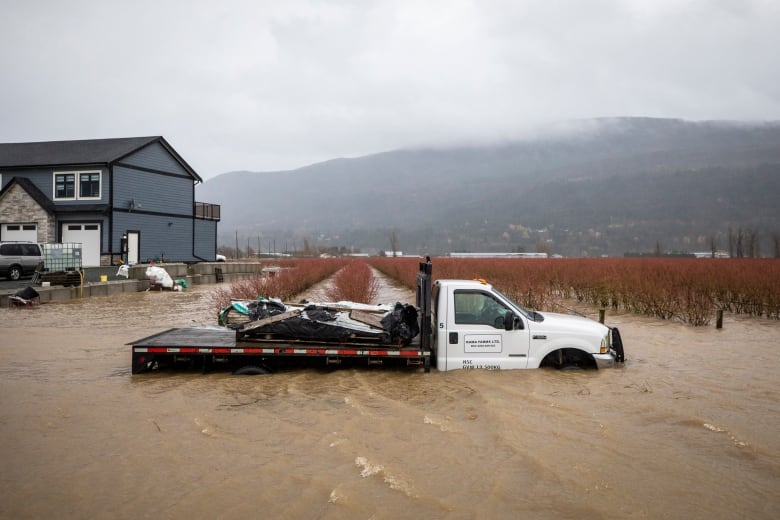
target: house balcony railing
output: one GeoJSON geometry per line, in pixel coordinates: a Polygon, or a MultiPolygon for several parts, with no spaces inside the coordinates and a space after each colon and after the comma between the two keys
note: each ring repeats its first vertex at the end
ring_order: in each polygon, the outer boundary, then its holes
{"type": "Polygon", "coordinates": [[[194,214],[195,218],[205,219],[210,220],[220,220],[220,213],[221,209],[220,205],[200,202],[194,202],[194,214]]]}

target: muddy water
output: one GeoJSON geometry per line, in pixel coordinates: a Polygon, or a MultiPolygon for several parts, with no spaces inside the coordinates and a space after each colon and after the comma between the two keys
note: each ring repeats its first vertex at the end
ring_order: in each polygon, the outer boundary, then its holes
{"type": "Polygon", "coordinates": [[[778,387],[780,322],[727,318],[724,330],[702,329],[627,315],[610,316],[610,321],[621,327],[629,359],[624,368],[597,372],[532,371],[423,373],[388,370],[297,371],[245,378],[224,373],[165,373],[130,376],[130,354],[126,343],[169,327],[214,323],[206,286],[183,293],[138,293],[21,310],[0,309],[0,518],[519,518],[780,518],[780,391],[778,387]]]}

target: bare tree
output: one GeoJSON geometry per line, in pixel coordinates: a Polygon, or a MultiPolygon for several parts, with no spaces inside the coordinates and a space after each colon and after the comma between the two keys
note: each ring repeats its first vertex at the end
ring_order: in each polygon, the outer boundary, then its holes
{"type": "Polygon", "coordinates": [[[760,257],[760,241],[757,230],[747,229],[745,232],[745,256],[752,258],[756,258],[760,257]]]}
{"type": "Polygon", "coordinates": [[[744,258],[744,250],[743,245],[744,233],[742,229],[738,228],[736,236],[736,258],[744,258]]]}
{"type": "Polygon", "coordinates": [[[733,258],[735,255],[736,249],[735,251],[736,241],[735,235],[733,230],[729,225],[728,232],[728,240],[729,256],[733,258]]]}
{"type": "Polygon", "coordinates": [[[539,253],[545,253],[549,256],[553,255],[552,254],[552,249],[548,243],[542,241],[538,241],[535,247],[535,251],[539,253]]]}
{"type": "Polygon", "coordinates": [[[398,238],[395,230],[393,230],[390,235],[390,242],[392,254],[393,258],[397,256],[398,248],[398,238]]]}
{"type": "Polygon", "coordinates": [[[774,255],[775,258],[780,258],[780,233],[775,232],[772,236],[774,255]]]}

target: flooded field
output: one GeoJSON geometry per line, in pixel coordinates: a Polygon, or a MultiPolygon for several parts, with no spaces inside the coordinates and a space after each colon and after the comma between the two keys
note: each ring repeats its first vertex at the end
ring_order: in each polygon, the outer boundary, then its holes
{"type": "MultiPolygon", "coordinates": [[[[0,518],[324,518],[328,519],[463,518],[780,518],[780,322],[761,319],[737,319],[727,316],[724,330],[697,328],[630,315],[608,315],[608,323],[620,326],[629,359],[623,368],[598,372],[519,371],[446,373],[379,369],[322,371],[305,370],[250,377],[223,373],[159,373],[131,376],[129,342],[173,326],[214,325],[215,314],[207,298],[211,288],[201,286],[182,293],[149,292],[47,305],[28,310],[0,309],[0,518]]],[[[389,303],[410,294],[397,290],[383,296],[389,303]]]]}

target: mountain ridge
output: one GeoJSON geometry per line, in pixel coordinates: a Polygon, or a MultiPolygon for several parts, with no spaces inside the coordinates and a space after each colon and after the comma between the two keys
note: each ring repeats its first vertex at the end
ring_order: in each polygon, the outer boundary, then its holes
{"type": "Polygon", "coordinates": [[[354,250],[387,250],[389,233],[395,232],[404,251],[439,254],[457,250],[532,250],[540,248],[568,256],[619,255],[631,250],[652,250],[660,242],[670,249],[707,249],[700,236],[725,240],[729,228],[751,228],[769,236],[779,231],[780,211],[764,194],[780,192],[780,122],[689,122],[677,119],[610,118],[584,121],[533,139],[484,146],[402,149],[353,158],[337,158],[293,170],[272,172],[226,172],[198,186],[198,199],[222,205],[221,242],[231,244],[236,234],[250,238],[273,237],[279,241],[341,246],[354,250]],[[664,194],[667,201],[662,205],[657,199],[664,194]],[[643,210],[643,193],[649,197],[643,210]],[[729,209],[723,213],[714,205],[729,209]]]}

